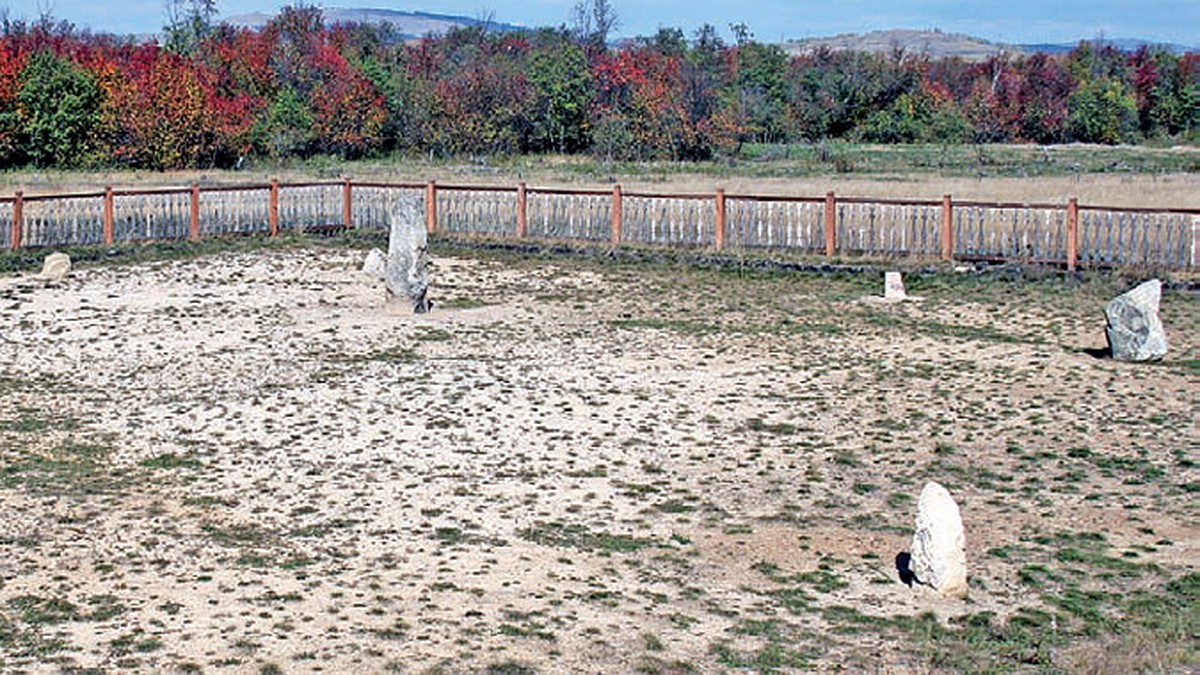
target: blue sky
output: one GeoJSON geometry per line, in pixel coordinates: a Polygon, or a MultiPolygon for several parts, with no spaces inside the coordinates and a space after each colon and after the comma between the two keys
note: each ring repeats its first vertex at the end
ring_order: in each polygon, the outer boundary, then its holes
{"type": "MultiPolygon", "coordinates": [[[[610,0],[621,20],[617,32],[624,36],[653,34],[660,27],[679,27],[690,35],[697,27],[710,22],[728,37],[728,24],[744,22],[759,40],[767,42],[891,28],[938,29],[1009,43],[1068,42],[1098,37],[1133,38],[1200,46],[1200,0],[1006,0],[921,0],[906,2],[891,0],[610,0]]],[[[167,0],[0,0],[0,8],[7,8],[9,18],[30,20],[47,11],[54,16],[100,32],[135,33],[157,32],[165,22],[167,0]]],[[[414,0],[405,3],[355,0],[310,3],[326,7],[375,7],[481,17],[493,16],[496,20],[530,26],[568,24],[574,0],[414,0]]],[[[275,12],[286,0],[216,0],[221,16],[259,11],[275,12]]]]}

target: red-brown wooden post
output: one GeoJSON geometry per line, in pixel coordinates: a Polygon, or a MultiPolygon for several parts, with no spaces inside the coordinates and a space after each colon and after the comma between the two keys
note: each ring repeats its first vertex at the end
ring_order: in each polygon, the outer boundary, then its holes
{"type": "Polygon", "coordinates": [[[517,190],[517,227],[516,234],[517,238],[525,238],[527,230],[527,187],[525,182],[519,182],[517,190]]]}
{"type": "Polygon", "coordinates": [[[15,197],[12,208],[12,224],[10,245],[13,250],[20,248],[21,242],[23,211],[24,200],[22,191],[19,190],[15,192],[15,197]]]}
{"type": "Polygon", "coordinates": [[[826,193],[825,202],[824,225],[825,233],[825,252],[827,256],[834,256],[836,249],[836,198],[834,192],[831,191],[826,193]]]}
{"type": "Polygon", "coordinates": [[[622,195],[621,186],[618,184],[613,186],[613,192],[611,234],[611,244],[614,246],[619,246],[622,238],[622,195]]]}
{"type": "Polygon", "coordinates": [[[941,218],[941,256],[943,260],[948,261],[953,259],[954,246],[953,237],[953,206],[952,197],[949,193],[943,196],[941,218]]]}
{"type": "Polygon", "coordinates": [[[426,184],[425,204],[427,232],[431,234],[435,232],[437,223],[437,193],[436,182],[431,180],[426,184]]]}
{"type": "Polygon", "coordinates": [[[1066,235],[1067,257],[1067,267],[1069,271],[1075,271],[1077,266],[1078,244],[1078,204],[1076,198],[1070,198],[1068,203],[1067,214],[1067,231],[1066,235]]]}
{"type": "Polygon", "coordinates": [[[342,212],[343,218],[343,229],[348,230],[352,228],[352,185],[350,179],[346,178],[343,182],[342,198],[343,204],[342,212]]]}
{"type": "Polygon", "coordinates": [[[103,235],[104,245],[107,247],[112,245],[114,241],[114,195],[112,186],[106,186],[105,190],[103,206],[103,235]]]}
{"type": "Polygon", "coordinates": [[[714,244],[716,251],[720,251],[724,249],[726,230],[726,206],[725,193],[724,189],[717,189],[715,199],[715,240],[714,244]]]}
{"type": "Polygon", "coordinates": [[[274,237],[278,235],[279,229],[279,186],[278,179],[272,178],[269,190],[269,212],[268,212],[270,236],[274,237]]]}
{"type": "Polygon", "coordinates": [[[194,241],[199,239],[199,223],[200,189],[198,183],[193,183],[191,190],[191,202],[189,228],[189,238],[194,241]]]}

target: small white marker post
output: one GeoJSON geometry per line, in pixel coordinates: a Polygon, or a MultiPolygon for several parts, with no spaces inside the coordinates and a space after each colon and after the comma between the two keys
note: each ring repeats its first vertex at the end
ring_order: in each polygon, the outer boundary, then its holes
{"type": "Polygon", "coordinates": [[[899,301],[904,300],[907,296],[900,271],[890,271],[885,273],[885,281],[884,296],[885,300],[894,301],[899,301]]]}

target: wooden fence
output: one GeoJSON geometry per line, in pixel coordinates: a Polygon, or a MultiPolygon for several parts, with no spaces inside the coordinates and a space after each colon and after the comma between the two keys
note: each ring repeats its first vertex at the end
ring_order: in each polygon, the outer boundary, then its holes
{"type": "Polygon", "coordinates": [[[530,188],[523,183],[509,187],[342,181],[295,184],[268,183],[217,187],[97,191],[87,193],[0,197],[0,246],[9,249],[100,245],[238,235],[259,235],[349,228],[386,231],[388,215],[402,198],[423,201],[428,231],[459,237],[550,240],[727,250],[772,249],[831,256],[911,257],[963,261],[1023,262],[1065,266],[1143,267],[1179,271],[1200,269],[1200,209],[1138,209],[1079,205],[1073,198],[1066,204],[1027,204],[942,200],[894,200],[838,197],[833,192],[817,197],[708,194],[660,194],[602,190],[530,188]]]}

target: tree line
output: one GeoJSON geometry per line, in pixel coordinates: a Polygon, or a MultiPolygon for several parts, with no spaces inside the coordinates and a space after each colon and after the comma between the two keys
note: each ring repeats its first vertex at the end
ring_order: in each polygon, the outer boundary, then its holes
{"type": "Polygon", "coordinates": [[[727,44],[710,25],[687,37],[678,28],[608,46],[600,33],[549,27],[516,33],[473,27],[406,43],[384,25],[324,24],[320,9],[301,5],[285,8],[260,31],[212,24],[197,15],[170,30],[164,44],[78,31],[64,21],[3,22],[0,38],[0,166],[173,168],[235,167],[247,159],[283,160],[325,154],[351,158],[396,153],[438,156],[526,153],[586,153],[613,160],[703,160],[735,153],[746,143],[815,142],[828,139],[886,143],[1133,143],[1151,141],[1194,143],[1200,138],[1200,55],[1146,46],[1130,54],[1103,43],[1083,42],[1065,56],[1002,54],[977,63],[896,51],[885,55],[824,50],[790,57],[780,46],[758,43],[743,25],[732,26],[734,40],[727,44]]]}

